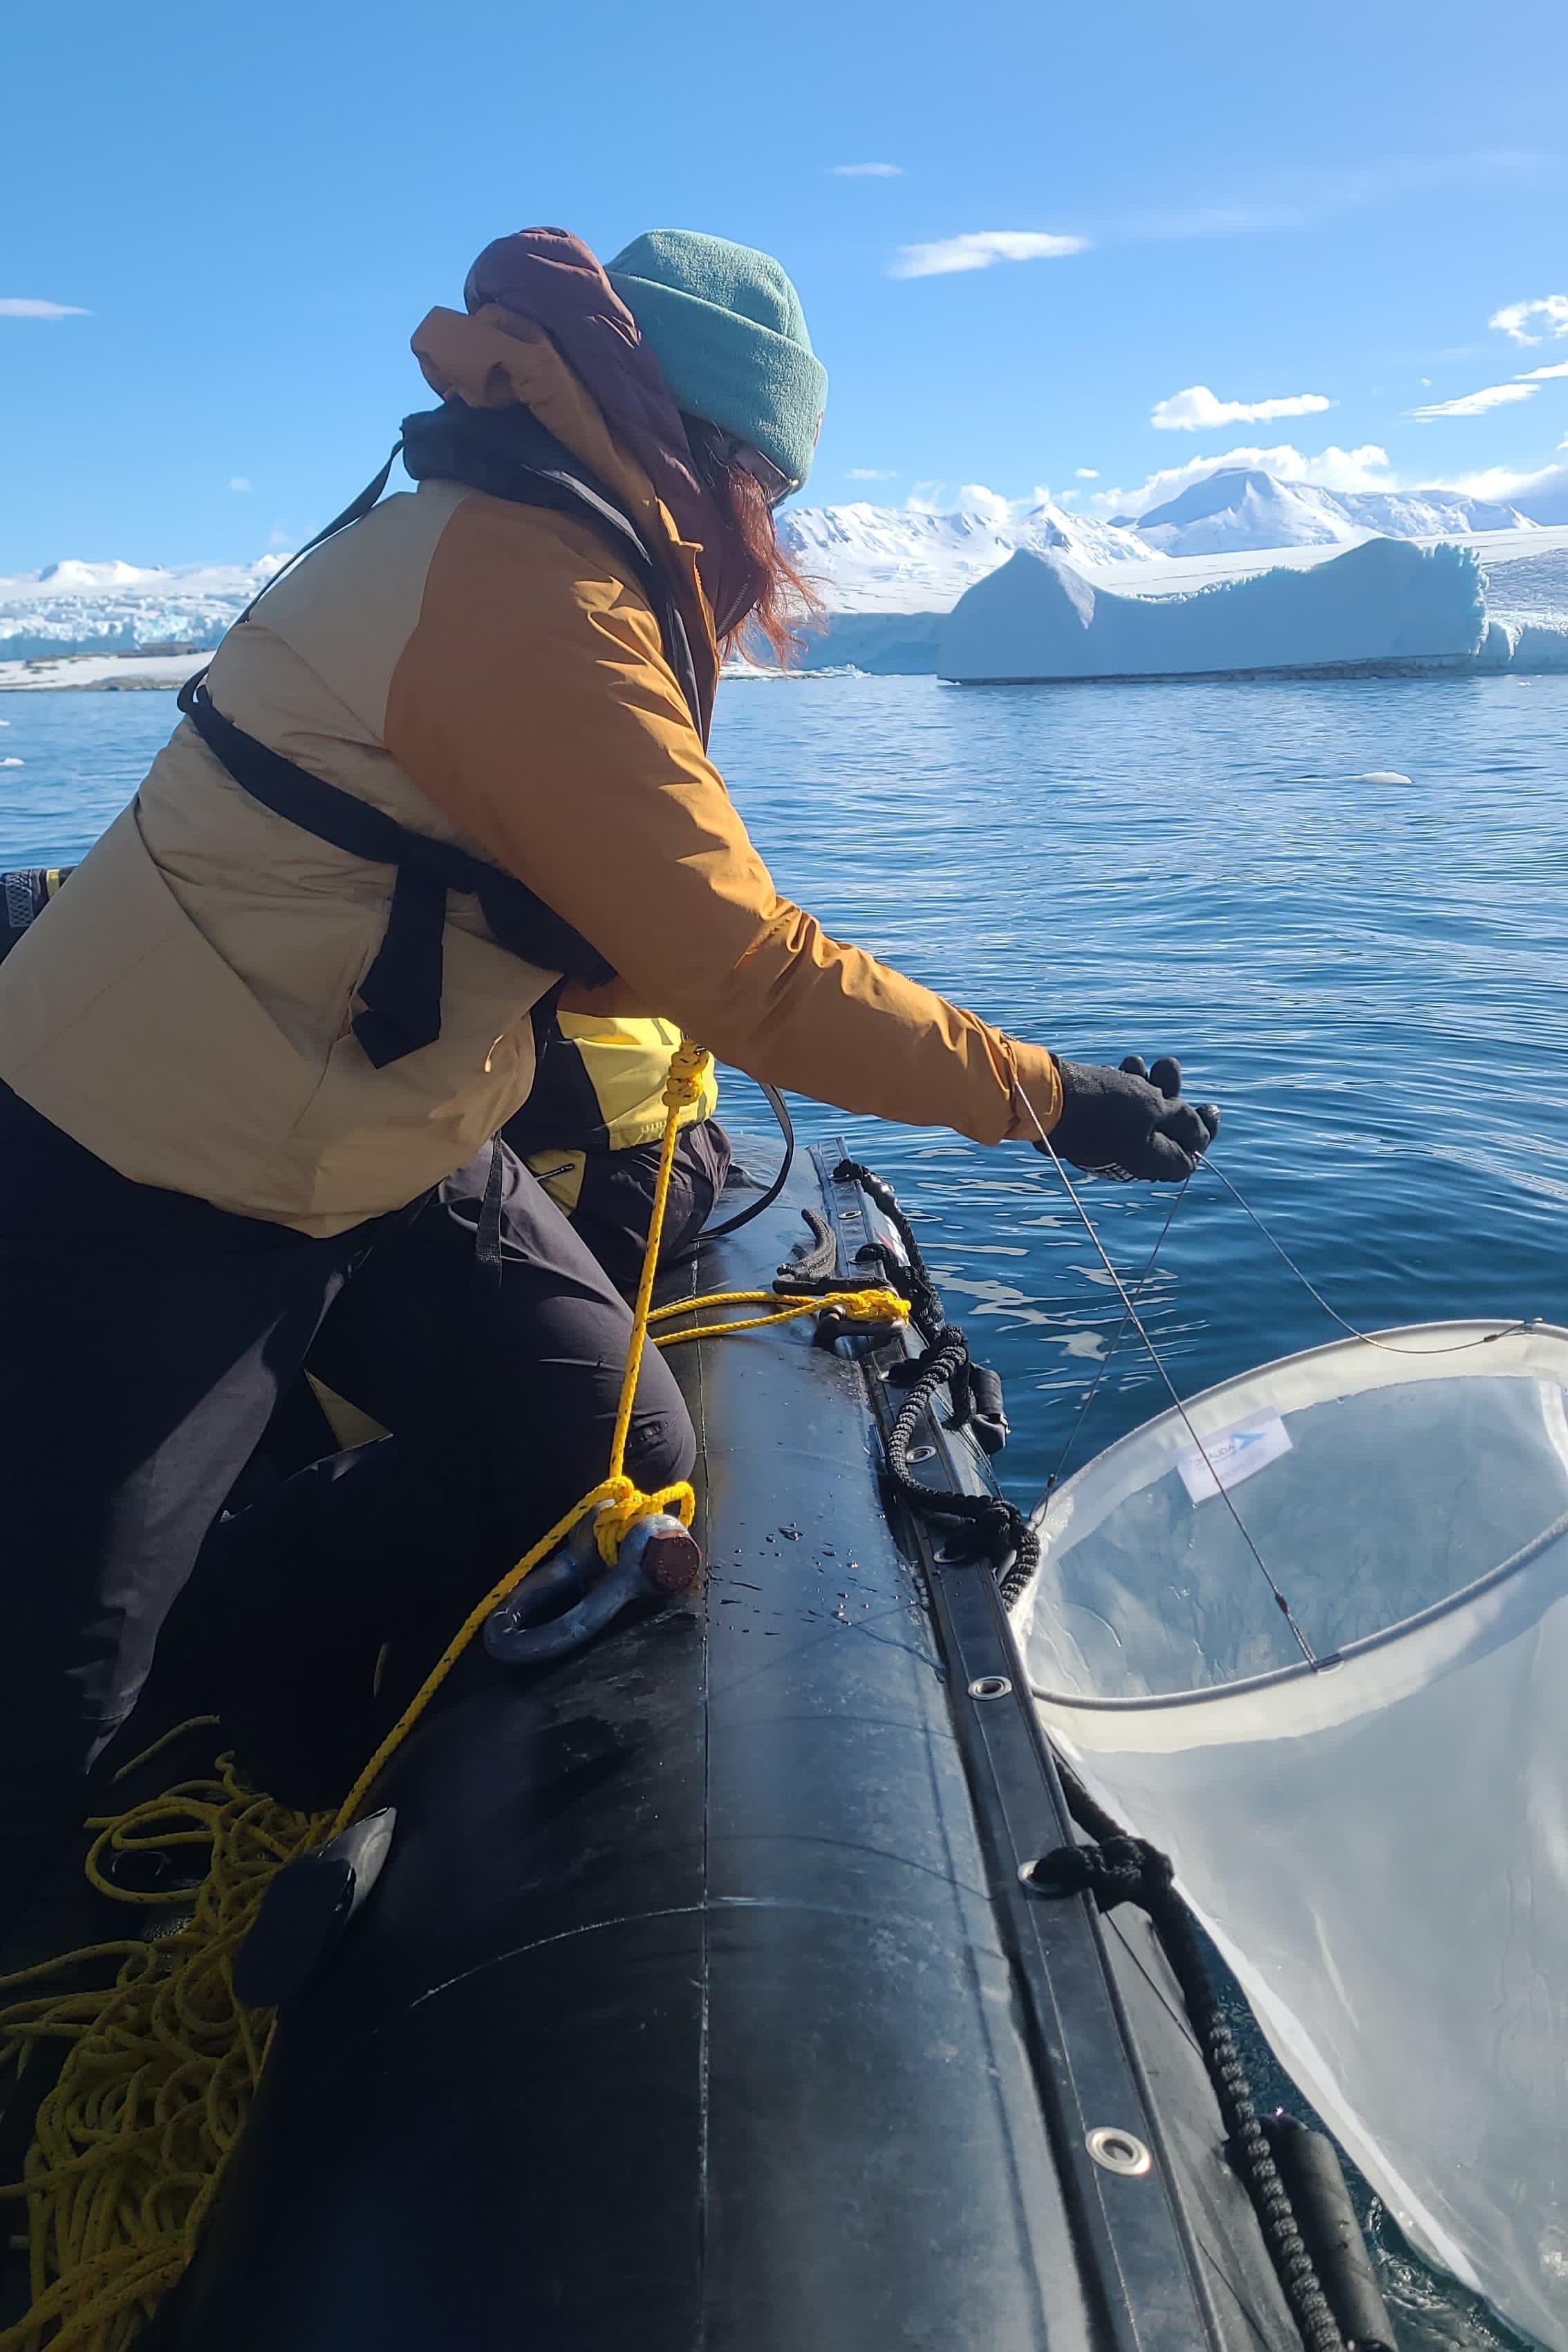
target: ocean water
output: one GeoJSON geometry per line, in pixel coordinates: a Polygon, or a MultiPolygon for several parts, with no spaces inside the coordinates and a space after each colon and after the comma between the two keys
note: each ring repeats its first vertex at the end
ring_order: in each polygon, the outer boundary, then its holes
{"type": "MultiPolygon", "coordinates": [[[[1196,1096],[1219,1101],[1224,1168],[1333,1305],[1363,1327],[1478,1314],[1568,1319],[1568,678],[1266,681],[1005,688],[847,677],[726,683],[720,698],[714,751],[780,885],[825,923],[1009,1029],[1087,1061],[1175,1052],[1196,1096]]],[[[1056,1466],[1087,1386],[1105,1370],[1075,1461],[1163,1408],[1160,1378],[1131,1339],[1103,1366],[1121,1306],[1048,1163],[1023,1146],[988,1151],[930,1129],[898,1129],[798,1104],[807,1137],[840,1133],[898,1186],[953,1314],[1005,1380],[1015,1437],[1000,1465],[1016,1497],[1029,1503],[1056,1466]]],[[[1335,1332],[1211,1177],[1188,1188],[1142,1298],[1147,1328],[1183,1394],[1335,1332]]],[[[0,864],[74,858],[125,801],[175,718],[170,695],[68,693],[0,697],[0,864]]],[[[1407,2347],[1480,2348],[1510,2340],[1462,2296],[1410,2263],[1384,2223],[1386,2277],[1407,2347]]],[[[1127,1271],[1142,1266],[1171,1204],[1164,1192],[1097,1184],[1083,1192],[1108,1250],[1127,1271]]],[[[738,1121],[753,1126],[760,1108],[738,1080],[729,1097],[738,1121]]]]}

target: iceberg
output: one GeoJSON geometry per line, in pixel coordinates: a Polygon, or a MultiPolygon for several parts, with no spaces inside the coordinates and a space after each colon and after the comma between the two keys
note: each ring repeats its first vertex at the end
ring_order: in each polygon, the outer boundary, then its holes
{"type": "Polygon", "coordinates": [[[1182,593],[1130,595],[1097,585],[1060,558],[1022,551],[964,593],[938,630],[937,666],[941,677],[961,682],[1163,677],[1411,667],[1568,667],[1568,638],[1551,627],[1492,623],[1487,609],[1485,573],[1474,549],[1450,541],[1425,545],[1407,540],[1370,539],[1310,568],[1277,567],[1252,576],[1206,583],[1182,593]]]}

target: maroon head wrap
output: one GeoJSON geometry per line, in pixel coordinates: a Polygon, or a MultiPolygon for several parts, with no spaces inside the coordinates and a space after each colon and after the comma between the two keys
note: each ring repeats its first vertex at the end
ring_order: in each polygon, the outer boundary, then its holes
{"type": "Polygon", "coordinates": [[[700,545],[703,587],[721,627],[750,571],[744,549],[695,469],[684,425],[654,354],[591,250],[563,228],[536,227],[498,238],[484,249],[468,272],[463,293],[470,313],[492,303],[534,321],[545,331],[596,403],[617,446],[645,472],[684,540],[700,545]]]}

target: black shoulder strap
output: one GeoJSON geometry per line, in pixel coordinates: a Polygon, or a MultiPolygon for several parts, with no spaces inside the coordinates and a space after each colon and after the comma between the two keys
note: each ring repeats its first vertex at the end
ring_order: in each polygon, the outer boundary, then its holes
{"type": "MultiPolygon", "coordinates": [[[[348,507],[292,553],[258,589],[231,625],[237,627],[247,623],[263,598],[304,558],[345,528],[367,516],[378,502],[386,487],[392,468],[404,446],[401,435],[381,468],[348,507]]],[[[202,685],[211,666],[207,664],[187,682],[179,698],[179,707],[189,717],[185,696],[202,685]]]]}
{"type": "Polygon", "coordinates": [[[596,950],[519,879],[458,847],[415,832],[357,796],[310,773],[235,726],[213,704],[201,676],[182,688],[178,705],[236,782],[265,806],[350,856],[395,867],[395,879],[383,942],[358,991],[362,1008],[351,1024],[367,1056],[377,1068],[434,1042],[440,1034],[447,895],[451,891],[477,895],[488,926],[499,943],[531,964],[595,987],[615,977],[613,968],[596,950]]]}
{"type": "Polygon", "coordinates": [[[238,626],[248,620],[262,598],[306,556],[345,528],[368,515],[384,492],[393,467],[404,446],[401,435],[380,470],[348,507],[291,554],[258,589],[233,625],[238,626]]]}
{"type": "MultiPolygon", "coordinates": [[[[454,846],[414,832],[353,794],[300,767],[240,730],[211,703],[205,667],[180,690],[179,707],[236,782],[273,812],[353,856],[394,866],[396,877],[383,943],[360,989],[361,1009],[351,1024],[369,1059],[378,1067],[434,1042],[440,1034],[446,901],[448,891],[474,893],[496,940],[529,962],[595,987],[615,977],[612,967],[587,940],[513,876],[454,846]]],[[[373,511],[400,453],[413,479],[451,479],[519,503],[547,507],[588,520],[629,560],[658,620],[663,646],[700,734],[706,720],[684,622],[673,593],[634,524],[605,489],[527,410],[485,411],[449,402],[437,410],[409,416],[384,467],[354,500],[291,557],[253,598],[235,625],[247,622],[264,595],[304,556],[373,511]]]]}

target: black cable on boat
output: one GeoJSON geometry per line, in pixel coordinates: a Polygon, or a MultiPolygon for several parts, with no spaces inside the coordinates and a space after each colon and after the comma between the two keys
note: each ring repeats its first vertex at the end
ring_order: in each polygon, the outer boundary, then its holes
{"type": "Polygon", "coordinates": [[[1057,1897],[1088,1892],[1102,1912],[1131,1900],[1149,1916],[1181,1991],[1226,2127],[1231,2157],[1254,2206],[1273,2265],[1307,2352],[1345,2352],[1345,2339],[1291,2205],[1229,2021],[1222,2009],[1195,1924],[1175,1888],[1172,1860],[1148,1842],[1130,1835],[1091,1796],[1058,1754],[1058,1765],[1072,1817],[1095,1843],[1059,1847],[1033,1864],[1027,1882],[1037,1893],[1057,1897]]]}
{"type": "Polygon", "coordinates": [[[796,1147],[793,1120],[782,1093],[771,1084],[756,1081],[767,1100],[783,1136],[784,1148],[781,1165],[774,1178],[756,1201],[721,1223],[706,1227],[682,1256],[694,1256],[699,1246],[735,1233],[765,1212],[781,1194],[791,1172],[796,1147]]]}
{"type": "Polygon", "coordinates": [[[973,1378],[975,1371],[963,1328],[949,1323],[910,1222],[887,1182],[861,1164],[846,1159],[833,1171],[834,1181],[858,1184],[893,1227],[905,1255],[902,1265],[884,1256],[883,1272],[889,1282],[909,1291],[912,1320],[926,1346],[908,1369],[909,1385],[889,1430],[887,1448],[889,1476],[900,1497],[918,1517],[963,1527],[976,1559],[988,1559],[996,1570],[1004,1601],[1009,1605],[1023,1593],[1038,1566],[1038,1538],[1028,1519],[1012,1502],[999,1496],[934,1487],[915,1477],[910,1465],[910,1449],[939,1389],[948,1387],[953,1408],[952,1426],[961,1427],[975,1413],[973,1378]]]}

